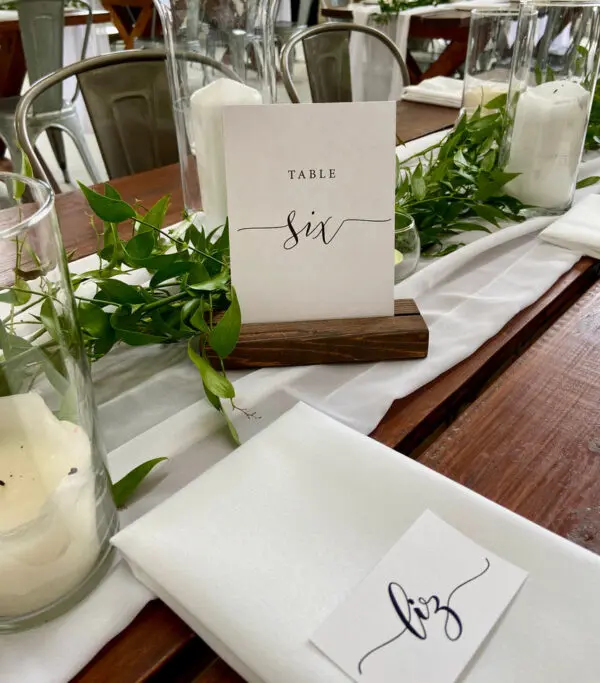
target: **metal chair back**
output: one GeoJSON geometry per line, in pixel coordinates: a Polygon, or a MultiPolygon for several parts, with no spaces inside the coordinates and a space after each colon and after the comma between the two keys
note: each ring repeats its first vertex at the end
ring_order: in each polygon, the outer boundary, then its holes
{"type": "Polygon", "coordinates": [[[294,50],[300,42],[303,46],[311,95],[313,103],[352,101],[352,88],[350,68],[350,53],[349,49],[351,32],[363,33],[380,41],[391,53],[394,61],[398,66],[404,85],[409,85],[410,79],[404,59],[394,42],[382,32],[370,26],[364,26],[348,22],[333,22],[311,27],[294,35],[285,45],[281,54],[281,74],[286,91],[292,103],[300,103],[300,97],[292,79],[292,65],[294,50]]]}
{"type": "MultiPolygon", "coordinates": [[[[64,4],[64,0],[20,0],[17,4],[20,32],[24,51],[29,82],[32,83],[61,68],[63,64],[64,4]]],[[[63,108],[62,83],[39,97],[34,108],[34,113],[42,113],[59,111],[63,108]]],[[[81,54],[81,59],[85,58],[91,29],[93,16],[91,7],[82,0],[81,4],[87,8],[88,14],[84,39],[81,54]]],[[[76,99],[79,91],[76,91],[72,101],[76,99]]]]}
{"type": "MultiPolygon", "coordinates": [[[[72,76],[77,77],[107,170],[110,178],[122,177],[172,163],[178,160],[177,142],[172,103],[168,85],[165,50],[160,49],[117,52],[94,57],[58,70],[34,84],[22,97],[16,111],[16,126],[19,143],[29,158],[36,177],[46,179],[43,167],[34,150],[28,129],[27,115],[37,99],[57,84],[72,76]]],[[[197,63],[216,70],[229,78],[240,80],[234,72],[218,62],[195,52],[182,52],[177,55],[178,59],[197,63]]]]}

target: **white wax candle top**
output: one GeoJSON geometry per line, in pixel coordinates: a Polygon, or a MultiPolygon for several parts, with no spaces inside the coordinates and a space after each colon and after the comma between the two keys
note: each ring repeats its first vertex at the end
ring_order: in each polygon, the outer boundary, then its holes
{"type": "Polygon", "coordinates": [[[193,111],[199,107],[219,107],[237,105],[254,104],[258,104],[262,103],[262,98],[260,92],[253,88],[235,80],[228,78],[220,78],[197,90],[191,96],[190,101],[193,111]]]}
{"type": "Polygon", "coordinates": [[[224,224],[227,214],[226,173],[225,168],[223,123],[222,112],[224,107],[235,105],[256,105],[262,103],[262,96],[257,90],[237,81],[226,78],[220,78],[194,92],[190,99],[191,120],[202,205],[206,217],[205,224],[211,229],[224,224]]]}

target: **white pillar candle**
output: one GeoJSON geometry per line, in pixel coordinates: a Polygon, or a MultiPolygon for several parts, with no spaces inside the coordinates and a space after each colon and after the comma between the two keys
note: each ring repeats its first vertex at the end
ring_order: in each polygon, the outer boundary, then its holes
{"type": "MultiPolygon", "coordinates": [[[[475,79],[471,79],[466,83],[463,98],[463,108],[470,112],[474,111],[479,106],[483,107],[496,97],[506,94],[508,89],[508,83],[489,81],[478,81],[475,79]]],[[[491,114],[491,109],[486,112],[491,114]]]]}
{"type": "Polygon", "coordinates": [[[44,607],[65,595],[84,579],[93,566],[100,549],[96,526],[95,481],[92,465],[90,440],[85,432],[75,424],[57,419],[38,394],[31,393],[0,398],[0,618],[19,616],[44,607]]]}
{"type": "Polygon", "coordinates": [[[570,81],[550,81],[531,88],[520,95],[516,108],[507,171],[522,174],[506,185],[506,191],[528,204],[548,209],[565,209],[571,200],[583,147],[584,137],[587,123],[590,93],[578,83],[570,81]]]}
{"type": "Polygon", "coordinates": [[[255,89],[228,78],[220,78],[193,93],[190,100],[192,126],[202,205],[203,210],[206,216],[205,223],[210,229],[224,224],[227,214],[227,202],[222,111],[224,107],[234,105],[254,105],[263,103],[261,94],[255,89]]]}

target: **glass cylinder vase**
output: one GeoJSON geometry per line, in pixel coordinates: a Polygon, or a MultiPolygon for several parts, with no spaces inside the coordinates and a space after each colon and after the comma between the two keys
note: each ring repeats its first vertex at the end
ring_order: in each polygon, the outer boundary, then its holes
{"type": "Polygon", "coordinates": [[[600,4],[596,2],[566,2],[560,0],[550,3],[521,3],[507,104],[507,127],[501,150],[501,159],[506,171],[520,174],[506,185],[506,191],[532,207],[532,213],[556,214],[567,210],[572,202],[597,78],[600,55],[598,48],[600,37],[600,4]]]}
{"type": "Polygon", "coordinates": [[[463,109],[469,116],[480,106],[484,107],[492,100],[499,96],[507,93],[510,78],[512,57],[516,34],[519,13],[518,9],[501,8],[474,9],[471,13],[467,53],[465,64],[463,99],[463,109]]]}
{"type": "Polygon", "coordinates": [[[276,102],[274,19],[277,3],[273,0],[154,0],[162,24],[167,54],[169,79],[177,133],[184,203],[188,214],[211,229],[223,224],[227,216],[222,111],[225,106],[276,102]]]}
{"type": "Polygon", "coordinates": [[[87,361],[81,333],[76,322],[74,302],[54,206],[53,192],[45,183],[3,172],[0,176],[0,633],[17,630],[38,624],[65,611],[94,587],[111,563],[109,539],[117,529],[117,518],[96,427],[96,415],[87,361]]]}

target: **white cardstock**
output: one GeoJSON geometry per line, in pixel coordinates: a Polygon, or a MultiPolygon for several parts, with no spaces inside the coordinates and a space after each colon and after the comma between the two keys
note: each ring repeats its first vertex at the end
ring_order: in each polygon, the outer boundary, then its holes
{"type": "Polygon", "coordinates": [[[232,106],[223,110],[232,281],[240,301],[243,322],[278,322],[393,315],[394,260],[395,102],[372,102],[298,105],[232,106]]]}
{"type": "Polygon", "coordinates": [[[425,511],[370,574],[330,616],[311,639],[314,644],[355,681],[367,683],[454,683],[520,589],[527,576],[526,572],[486,550],[429,511],[425,511]]]}

